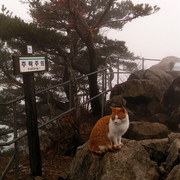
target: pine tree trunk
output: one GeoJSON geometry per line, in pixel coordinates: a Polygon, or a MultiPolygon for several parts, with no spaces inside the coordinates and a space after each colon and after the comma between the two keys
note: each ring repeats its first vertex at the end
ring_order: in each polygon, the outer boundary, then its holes
{"type": "MultiPolygon", "coordinates": [[[[94,74],[88,77],[89,83],[89,88],[90,98],[92,98],[97,95],[99,94],[99,90],[97,80],[97,74],[98,73],[94,74]]],[[[98,71],[97,70],[97,64],[96,53],[94,48],[90,48],[92,47],[92,45],[87,49],[89,49],[90,63],[90,72],[98,71]]],[[[101,112],[101,106],[100,102],[99,97],[96,98],[91,101],[92,112],[95,114],[100,114],[101,112]]]]}
{"type": "MultiPolygon", "coordinates": [[[[86,22],[82,15],[77,11],[78,5],[78,4],[71,0],[68,0],[68,6],[71,16],[73,20],[73,27],[76,31],[77,33],[85,44],[88,49],[89,54],[90,72],[98,71],[97,70],[97,66],[98,68],[97,62],[97,58],[93,40],[93,37],[91,33],[91,28],[86,22]]],[[[97,95],[99,94],[99,92],[97,82],[97,74],[94,74],[88,77],[89,83],[89,90],[90,98],[92,98],[97,95]]],[[[100,114],[101,110],[101,106],[99,98],[97,97],[91,101],[91,105],[93,113],[96,114],[100,114]]],[[[101,18],[100,20],[102,21],[101,18]]],[[[100,23],[99,21],[98,24],[100,23]]],[[[106,9],[105,11],[107,11],[106,9]]]]}

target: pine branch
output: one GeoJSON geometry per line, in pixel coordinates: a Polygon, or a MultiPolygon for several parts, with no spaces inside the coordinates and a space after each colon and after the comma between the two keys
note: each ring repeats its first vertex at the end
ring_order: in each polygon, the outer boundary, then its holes
{"type": "Polygon", "coordinates": [[[109,0],[108,4],[102,15],[98,20],[93,27],[93,29],[99,29],[100,26],[104,18],[110,9],[112,5],[115,0],[109,0]]]}
{"type": "Polygon", "coordinates": [[[133,16],[135,17],[130,17],[125,19],[121,19],[112,21],[113,20],[106,22],[105,22],[100,25],[104,26],[103,25],[117,23],[122,22],[126,22],[130,21],[139,17],[140,16],[133,16]]]}

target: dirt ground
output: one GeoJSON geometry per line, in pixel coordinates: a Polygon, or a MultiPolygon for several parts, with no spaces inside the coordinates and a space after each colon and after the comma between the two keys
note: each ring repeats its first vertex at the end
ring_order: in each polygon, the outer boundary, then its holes
{"type": "MultiPolygon", "coordinates": [[[[57,143],[56,145],[48,148],[48,150],[41,152],[42,170],[42,177],[39,177],[33,178],[29,175],[31,174],[29,162],[29,157],[28,155],[20,156],[18,157],[19,161],[19,176],[18,180],[33,180],[31,179],[40,180],[56,180],[60,177],[62,177],[61,180],[66,179],[69,173],[71,164],[73,159],[73,156],[65,155],[61,155],[63,154],[59,152],[59,147],[61,143],[57,143]]],[[[81,137],[85,143],[86,142],[87,142],[92,127],[95,122],[97,121],[98,117],[96,116],[92,116],[88,114],[84,114],[82,119],[83,119],[80,125],[80,131],[81,137]]],[[[8,163],[11,157],[9,156],[0,156],[0,175],[1,175],[8,163]]],[[[8,171],[8,172],[3,180],[11,180],[15,179],[15,166],[13,163],[11,167],[8,171]]]]}
{"type": "MultiPolygon", "coordinates": [[[[30,177],[31,171],[30,173],[29,158],[26,154],[26,156],[19,157],[19,180],[29,180],[34,179],[41,180],[39,179],[48,180],[56,180],[60,177],[66,178],[70,169],[70,166],[73,159],[73,157],[67,156],[63,156],[59,154],[54,151],[48,151],[50,152],[42,153],[41,152],[42,166],[42,177],[40,178],[41,177],[34,178],[30,177]]],[[[4,180],[11,180],[15,179],[15,173],[14,164],[12,164],[12,165],[5,177],[4,180]]],[[[2,174],[2,172],[10,159],[10,157],[0,157],[0,174],[2,174]]]]}

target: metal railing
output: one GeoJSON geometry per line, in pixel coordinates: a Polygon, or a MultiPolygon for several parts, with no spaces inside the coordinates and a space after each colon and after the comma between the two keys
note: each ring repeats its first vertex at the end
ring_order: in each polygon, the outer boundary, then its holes
{"type": "MultiPolygon", "coordinates": [[[[26,132],[18,137],[17,131],[16,112],[16,103],[24,99],[24,97],[21,97],[14,100],[10,101],[4,103],[0,102],[0,105],[5,106],[10,106],[12,105],[13,112],[14,130],[14,139],[10,141],[6,142],[0,143],[0,147],[3,146],[9,146],[13,144],[14,144],[14,152],[10,160],[4,170],[0,178],[0,180],[2,180],[5,176],[13,162],[15,162],[15,179],[18,179],[19,174],[18,167],[18,141],[27,136],[27,132],[26,132]]],[[[38,126],[39,129],[44,127],[50,123],[51,123],[63,116],[75,110],[75,109],[73,106],[66,111],[56,116],[44,123],[38,126]]],[[[80,80],[94,74],[99,73],[106,74],[107,77],[108,75],[108,74],[104,72],[108,71],[106,70],[112,67],[108,67],[99,70],[95,72],[90,73],[86,75],[76,78],[76,81],[80,80]]],[[[61,86],[68,85],[70,86],[70,81],[66,81],[68,82],[61,83],[51,87],[47,88],[44,89],[37,92],[36,95],[56,88],[61,86]]],[[[86,101],[81,104],[82,105],[89,103],[92,100],[106,93],[111,90],[106,90],[106,89],[103,83],[102,85],[104,86],[104,91],[100,93],[96,96],[86,101]]],[[[102,77],[102,83],[104,80],[104,74],[102,77]]]]}
{"type": "MultiPolygon", "coordinates": [[[[0,147],[5,146],[9,146],[13,144],[14,144],[14,152],[12,156],[4,170],[1,175],[0,180],[2,180],[5,176],[10,168],[13,162],[15,162],[15,179],[18,179],[19,175],[19,168],[18,151],[19,147],[18,146],[18,142],[22,139],[27,136],[27,132],[26,132],[18,137],[17,129],[16,112],[16,103],[22,100],[24,100],[24,96],[23,96],[16,99],[6,102],[0,102],[0,106],[12,106],[13,111],[14,131],[14,139],[10,141],[6,142],[0,143],[0,147]]],[[[107,87],[109,84],[109,76],[110,76],[112,72],[107,73],[109,72],[106,71],[115,67],[106,67],[99,70],[98,71],[87,74],[80,77],[76,78],[76,82],[91,75],[101,73],[101,78],[102,84],[100,88],[101,92],[97,95],[92,98],[87,99],[81,103],[81,107],[82,106],[88,103],[94,99],[99,97],[100,95],[102,98],[102,109],[101,116],[103,116],[103,110],[104,104],[106,100],[106,95],[110,90],[111,92],[111,86],[107,87]]],[[[39,129],[44,127],[50,123],[51,123],[55,121],[66,114],[67,114],[75,110],[75,107],[70,106],[68,110],[56,116],[44,123],[38,126],[39,129]]],[[[68,82],[60,83],[58,84],[44,89],[36,92],[36,96],[41,93],[66,85],[69,85],[70,88],[70,81],[66,81],[68,82]]],[[[126,73],[128,74],[133,73],[128,71],[124,72],[120,72],[119,66],[117,66],[117,71],[113,71],[113,73],[117,75],[116,81],[118,81],[113,83],[115,84],[119,84],[119,78],[120,74],[124,74],[126,73]]],[[[147,59],[141,59],[143,65],[142,70],[144,66],[144,61],[147,59]]]]}

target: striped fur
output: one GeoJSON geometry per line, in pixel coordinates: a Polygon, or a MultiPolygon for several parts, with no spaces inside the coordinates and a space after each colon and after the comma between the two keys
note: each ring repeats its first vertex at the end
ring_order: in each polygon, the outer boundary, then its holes
{"type": "Polygon", "coordinates": [[[119,149],[122,145],[121,141],[121,137],[127,130],[129,126],[129,118],[127,112],[125,108],[115,108],[111,107],[112,111],[112,114],[108,116],[105,116],[98,120],[91,132],[88,145],[90,150],[91,151],[98,154],[103,154],[107,152],[108,151],[112,151],[116,149],[119,149]]]}

